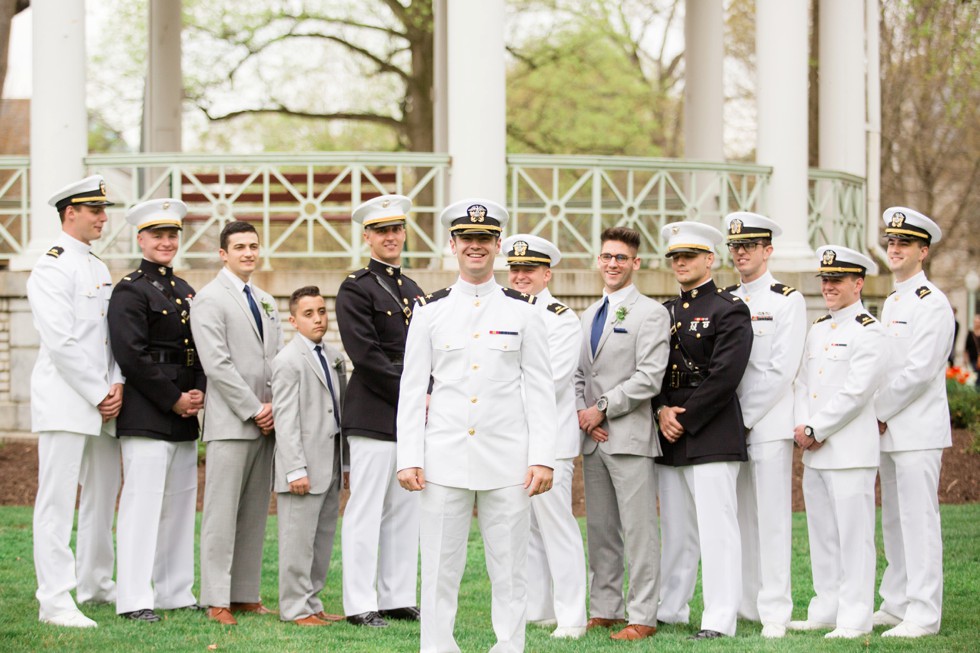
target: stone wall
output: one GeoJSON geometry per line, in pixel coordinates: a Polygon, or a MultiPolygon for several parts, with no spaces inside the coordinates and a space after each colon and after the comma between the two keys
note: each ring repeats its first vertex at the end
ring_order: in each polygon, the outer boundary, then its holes
{"type": "MultiPolygon", "coordinates": [[[[0,271],[0,433],[30,432],[30,380],[38,345],[38,335],[34,327],[26,295],[27,272],[0,271]]],[[[292,336],[288,323],[288,297],[294,289],[306,285],[317,285],[326,297],[331,322],[326,339],[340,349],[340,338],[333,317],[336,290],[348,273],[315,271],[279,271],[275,272],[257,272],[253,278],[254,283],[275,296],[287,330],[287,340],[292,336]]],[[[580,313],[601,295],[601,282],[596,271],[556,271],[551,286],[553,295],[580,313]]],[[[806,296],[811,320],[824,313],[819,281],[812,273],[777,274],[782,282],[800,289],[806,296]]],[[[635,279],[640,291],[659,300],[677,293],[677,286],[668,270],[642,270],[635,279]]],[[[446,287],[455,281],[456,273],[451,271],[407,270],[409,274],[427,291],[446,287]]],[[[884,298],[891,289],[891,281],[886,276],[868,279],[865,292],[865,304],[877,316],[884,298]]],[[[177,273],[199,290],[214,278],[215,270],[187,270],[177,273]]],[[[715,277],[720,286],[732,284],[736,277],[731,269],[716,271],[715,277]]],[[[501,271],[496,275],[499,282],[506,284],[506,271],[501,271]]],[[[113,271],[113,278],[123,277],[125,272],[113,271]]]]}

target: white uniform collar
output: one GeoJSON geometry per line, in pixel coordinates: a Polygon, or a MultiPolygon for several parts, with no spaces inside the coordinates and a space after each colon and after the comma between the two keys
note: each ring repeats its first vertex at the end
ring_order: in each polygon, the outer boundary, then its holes
{"type": "Polygon", "coordinates": [[[461,278],[458,278],[455,286],[461,293],[473,296],[486,296],[490,294],[500,287],[492,276],[489,281],[479,284],[473,284],[465,281],[461,278]]]}
{"type": "Polygon", "coordinates": [[[859,313],[867,312],[860,297],[855,303],[838,311],[830,311],[831,316],[835,322],[842,322],[857,316],[859,313]]]}
{"type": "Polygon", "coordinates": [[[742,287],[747,293],[752,294],[769,289],[775,281],[771,273],[767,269],[760,277],[750,282],[743,282],[742,287]]]}
{"type": "Polygon", "coordinates": [[[546,306],[555,302],[554,298],[546,286],[537,296],[537,303],[546,306]]]}
{"type": "Polygon", "coordinates": [[[62,231],[58,239],[58,243],[68,249],[83,254],[87,254],[91,251],[92,246],[81,241],[75,238],[66,232],[62,231]]]}
{"type": "Polygon", "coordinates": [[[926,284],[927,280],[924,270],[901,282],[894,282],[894,289],[898,292],[906,291],[914,287],[917,288],[926,284]]]}

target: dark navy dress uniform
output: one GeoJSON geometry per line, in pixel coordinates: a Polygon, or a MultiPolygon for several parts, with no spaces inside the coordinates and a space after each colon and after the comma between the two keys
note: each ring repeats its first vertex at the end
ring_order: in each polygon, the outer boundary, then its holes
{"type": "Polygon", "coordinates": [[[197,359],[190,327],[190,311],[195,291],[187,282],[174,275],[172,268],[156,265],[144,259],[138,269],[123,278],[116,287],[111,297],[108,315],[110,336],[114,353],[126,379],[124,401],[117,423],[117,436],[139,436],[175,442],[196,440],[200,432],[197,418],[183,418],[171,410],[182,394],[193,389],[206,390],[206,379],[202,366],[197,359]]]}
{"type": "Polygon", "coordinates": [[[654,401],[654,406],[681,406],[687,410],[676,417],[686,432],[676,443],[670,443],[661,434],[660,441],[663,454],[655,460],[660,465],[679,466],[722,461],[747,461],[745,431],[736,393],[748,361],[753,339],[750,310],[738,298],[709,281],[700,287],[681,293],[679,297],[666,301],[665,305],[672,317],[670,354],[661,393],[654,401]]]}

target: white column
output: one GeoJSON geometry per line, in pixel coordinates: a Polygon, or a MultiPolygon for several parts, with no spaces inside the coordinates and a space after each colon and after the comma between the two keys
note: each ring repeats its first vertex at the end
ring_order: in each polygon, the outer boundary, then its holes
{"type": "Polygon", "coordinates": [[[182,99],[183,93],[181,59],[182,2],[177,0],[150,0],[149,7],[148,70],[145,88],[143,126],[143,152],[178,152],[182,150],[181,139],[182,99]]]}
{"type": "Polygon", "coordinates": [[[452,166],[449,197],[450,202],[472,196],[482,196],[505,205],[506,155],[505,93],[504,0],[453,0],[447,3],[447,51],[453,54],[447,59],[448,81],[448,150],[452,159],[452,166]]]}
{"type": "Polygon", "coordinates": [[[24,270],[31,269],[38,257],[50,248],[61,227],[56,211],[46,202],[58,189],[85,176],[83,159],[87,153],[87,118],[85,84],[86,64],[85,35],[85,6],[83,0],[33,0],[32,5],[32,88],[30,114],[30,238],[25,250],[11,260],[11,269],[24,270]]]}
{"type": "MultiPolygon", "coordinates": [[[[724,102],[723,69],[724,20],[722,0],[686,0],[685,5],[685,44],[684,127],[685,159],[720,162],[724,160],[724,102]]],[[[692,204],[698,207],[701,221],[720,227],[720,217],[707,218],[707,214],[718,214],[718,176],[713,173],[697,173],[692,175],[687,190],[691,195],[692,204]]]]}
{"type": "Polygon", "coordinates": [[[880,220],[881,208],[880,188],[881,140],[881,89],[880,66],[880,21],[878,0],[865,0],[865,46],[867,114],[867,140],[866,183],[867,241],[870,249],[875,252],[880,260],[887,261],[886,255],[879,244],[879,229],[883,226],[880,220]]]}
{"type": "Polygon", "coordinates": [[[866,171],[865,123],[866,109],[865,99],[864,40],[864,3],[848,0],[821,0],[819,14],[819,168],[841,171],[863,177],[866,171]]]}
{"type": "Polygon", "coordinates": [[[448,0],[433,0],[433,29],[434,51],[433,94],[434,107],[433,112],[433,145],[434,152],[449,152],[448,137],[448,63],[449,59],[447,45],[448,0]]]}
{"type": "Polygon", "coordinates": [[[783,227],[783,235],[777,239],[771,267],[781,270],[808,270],[814,267],[813,253],[807,241],[808,125],[807,97],[808,17],[806,0],[756,0],[757,105],[758,113],[757,163],[773,167],[765,212],[783,227]]]}

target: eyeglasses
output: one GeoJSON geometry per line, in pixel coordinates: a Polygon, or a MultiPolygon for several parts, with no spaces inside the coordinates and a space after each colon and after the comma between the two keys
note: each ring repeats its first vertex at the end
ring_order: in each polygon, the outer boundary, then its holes
{"type": "Polygon", "coordinates": [[[636,258],[635,256],[630,256],[622,254],[617,254],[615,255],[607,253],[603,253],[598,256],[598,259],[604,263],[609,263],[613,260],[620,264],[625,263],[630,260],[636,258]]]}
{"type": "Polygon", "coordinates": [[[737,253],[739,249],[744,249],[748,253],[754,252],[762,243],[755,241],[747,241],[749,242],[729,243],[727,247],[732,254],[737,253]]]}

